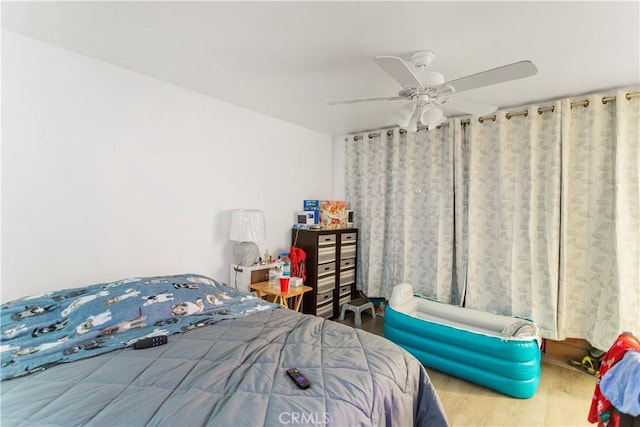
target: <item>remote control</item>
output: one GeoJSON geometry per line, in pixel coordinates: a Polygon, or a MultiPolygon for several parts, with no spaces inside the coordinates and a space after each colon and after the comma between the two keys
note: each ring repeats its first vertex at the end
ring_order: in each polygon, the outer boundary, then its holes
{"type": "Polygon", "coordinates": [[[133,344],[134,349],[143,349],[162,345],[168,343],[168,337],[165,335],[158,336],[145,338],[137,341],[133,344]]]}
{"type": "Polygon", "coordinates": [[[294,368],[291,368],[287,370],[288,374],[299,387],[303,389],[309,388],[311,384],[310,382],[298,369],[294,368]]]}

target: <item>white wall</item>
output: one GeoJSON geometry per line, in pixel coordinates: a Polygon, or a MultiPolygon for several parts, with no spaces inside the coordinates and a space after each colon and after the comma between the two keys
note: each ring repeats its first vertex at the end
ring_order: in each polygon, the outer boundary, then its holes
{"type": "Polygon", "coordinates": [[[346,200],[345,189],[345,160],[346,140],[346,136],[341,136],[333,138],[333,166],[334,170],[333,183],[333,197],[337,200],[346,200]]]}
{"type": "Polygon", "coordinates": [[[191,272],[205,274],[226,282],[234,244],[226,238],[232,208],[264,209],[266,215],[268,240],[259,244],[262,253],[266,247],[273,253],[288,248],[294,212],[301,209],[303,198],[331,199],[333,194],[332,137],[235,106],[13,33],[2,31],[2,301],[34,293],[135,276],[191,272]]]}

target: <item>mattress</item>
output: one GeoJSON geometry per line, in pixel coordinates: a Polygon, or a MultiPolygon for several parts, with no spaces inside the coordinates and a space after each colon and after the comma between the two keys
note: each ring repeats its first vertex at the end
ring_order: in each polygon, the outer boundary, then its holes
{"type": "MultiPolygon", "coordinates": [[[[331,321],[281,308],[255,311],[213,322],[187,322],[193,327],[168,336],[168,344],[136,351],[130,346],[68,363],[62,363],[2,382],[0,399],[2,406],[0,421],[1,426],[31,425],[46,426],[101,425],[109,426],[166,425],[233,425],[254,426],[292,424],[317,425],[409,425],[440,426],[448,425],[441,404],[424,368],[412,355],[384,338],[331,321]],[[298,388],[285,372],[292,367],[300,369],[312,383],[308,389],[298,388]]],[[[191,315],[202,319],[211,316],[191,315]]]]}

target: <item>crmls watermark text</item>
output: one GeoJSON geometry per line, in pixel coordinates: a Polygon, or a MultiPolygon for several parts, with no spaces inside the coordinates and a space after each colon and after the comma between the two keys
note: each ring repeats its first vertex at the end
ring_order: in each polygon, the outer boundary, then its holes
{"type": "Polygon", "coordinates": [[[288,425],[325,425],[329,423],[329,417],[328,413],[315,413],[293,412],[282,412],[279,416],[280,423],[288,425]]]}

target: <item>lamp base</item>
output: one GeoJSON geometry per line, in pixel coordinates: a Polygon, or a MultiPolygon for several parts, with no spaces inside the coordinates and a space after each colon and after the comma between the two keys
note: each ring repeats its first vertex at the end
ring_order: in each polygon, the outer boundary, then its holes
{"type": "Polygon", "coordinates": [[[252,242],[239,242],[236,246],[235,250],[236,264],[244,266],[249,266],[253,265],[257,263],[260,257],[259,249],[256,243],[252,242]]]}

